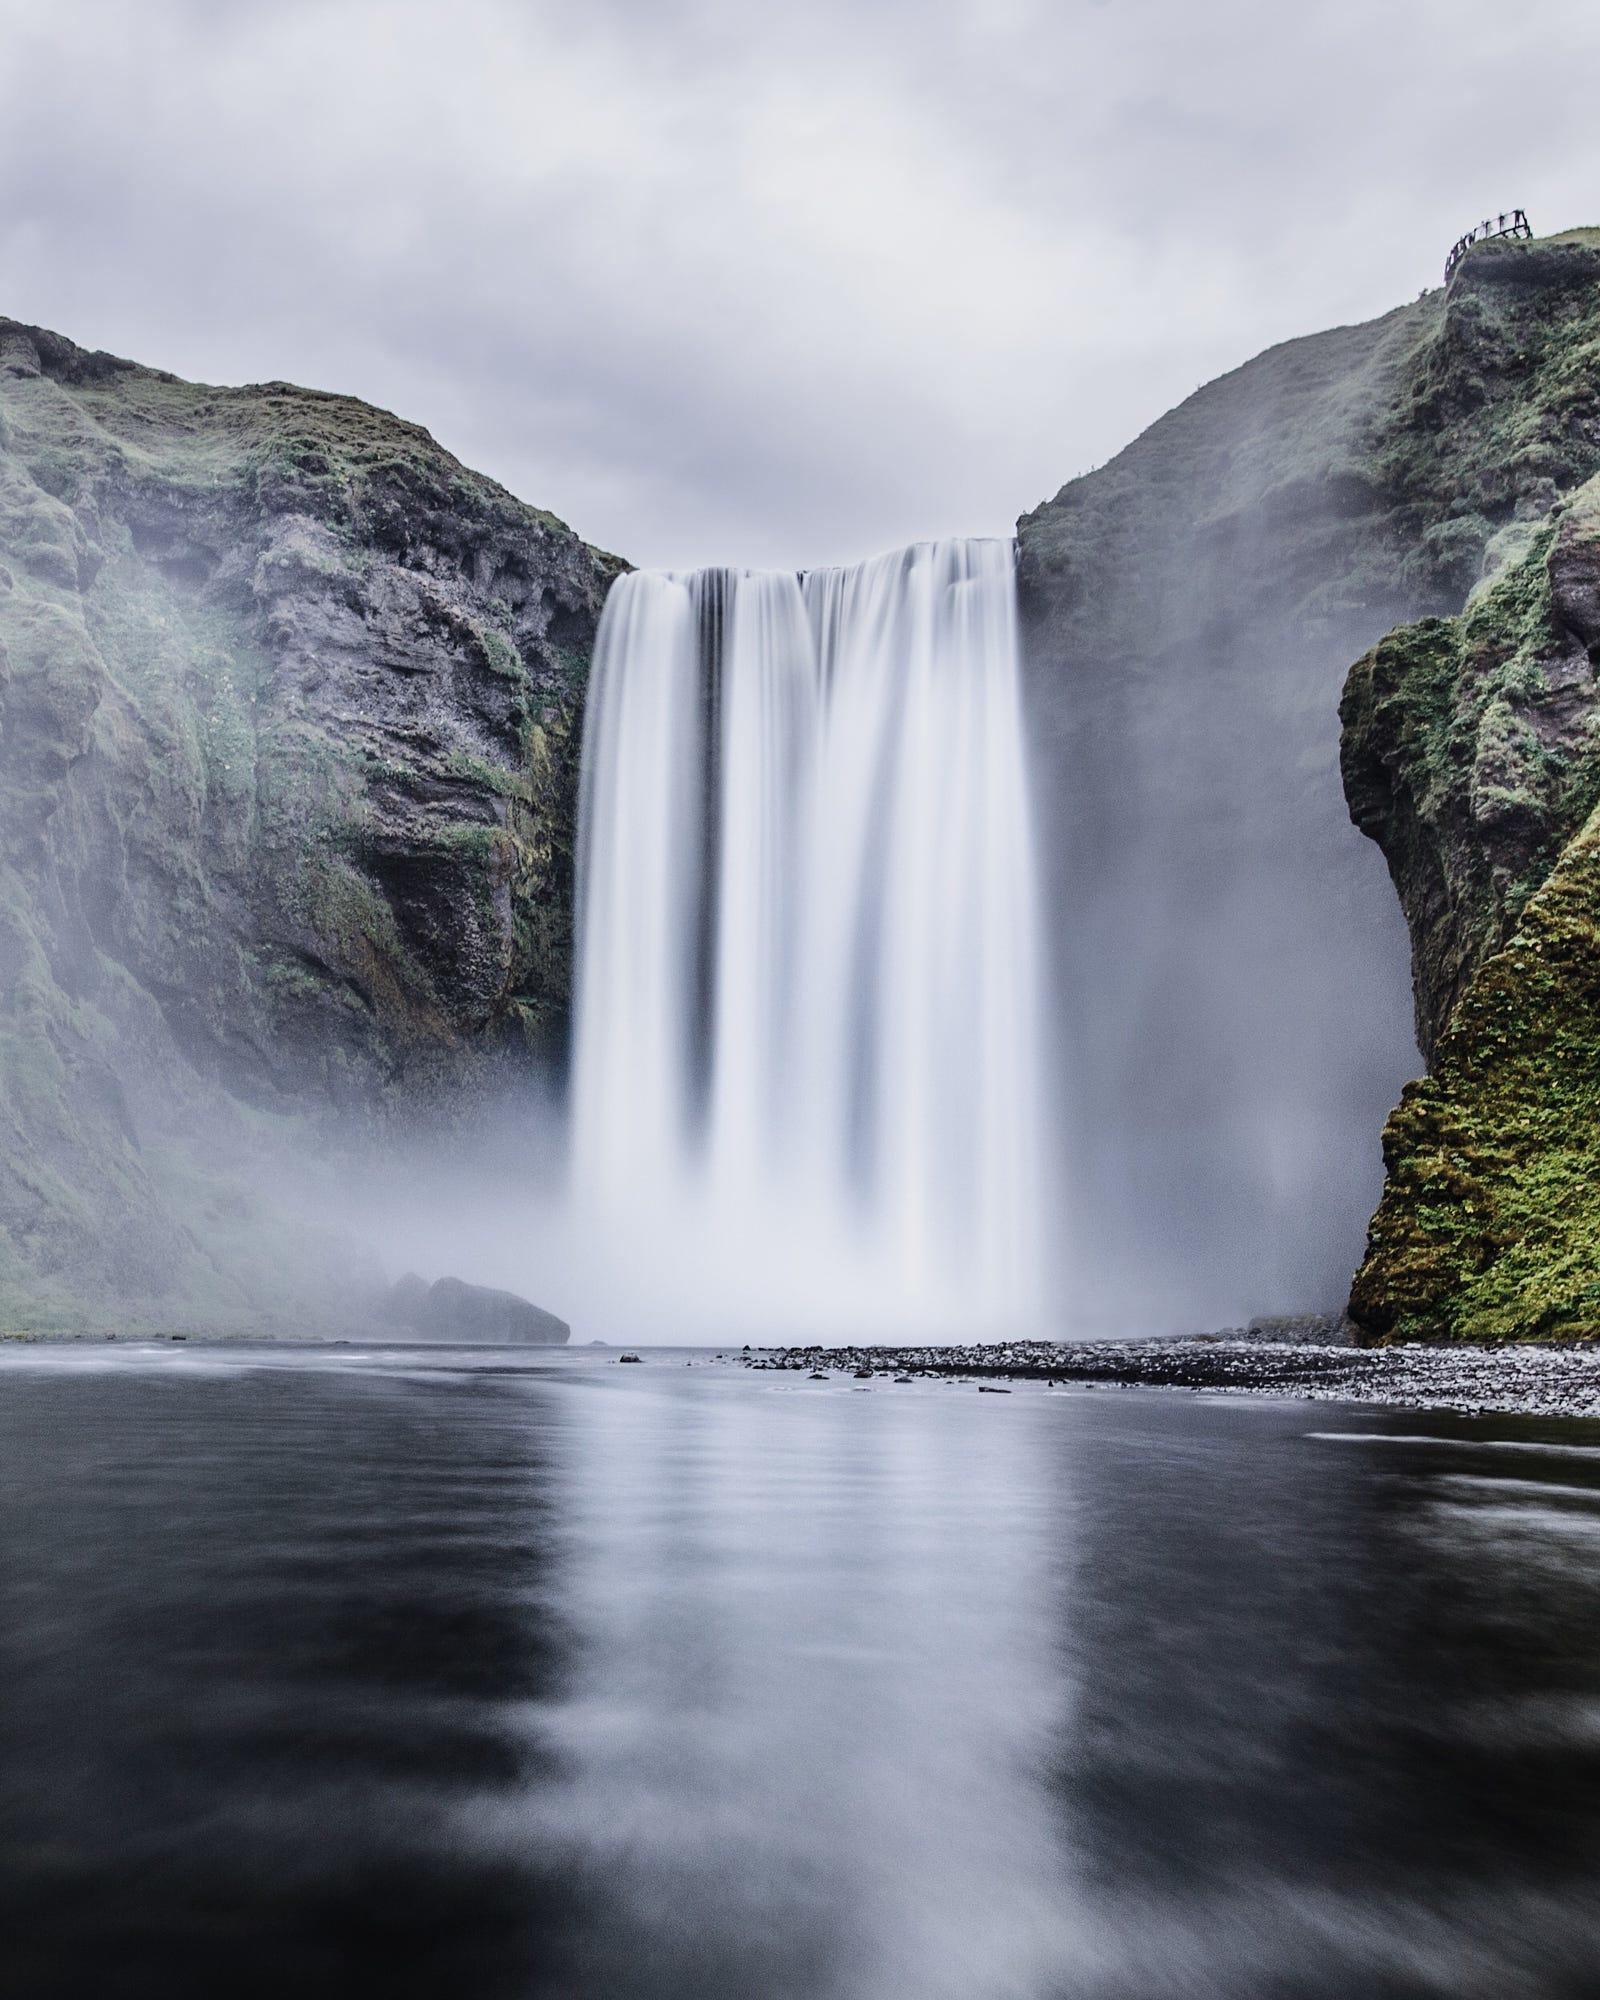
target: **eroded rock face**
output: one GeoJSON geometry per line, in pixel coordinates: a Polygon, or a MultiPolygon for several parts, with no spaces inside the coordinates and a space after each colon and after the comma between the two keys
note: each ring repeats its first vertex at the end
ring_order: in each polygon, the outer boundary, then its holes
{"type": "Polygon", "coordinates": [[[422,431],[361,403],[282,385],[213,390],[76,347],[54,334],[0,319],[0,1122],[0,1299],[34,1315],[87,1298],[245,1302],[262,1288],[226,1246],[238,1216],[197,1231],[192,1195],[252,1132],[329,1112],[377,1120],[484,1073],[501,1052],[560,1048],[570,975],[571,871],[581,701],[598,610],[618,563],[452,459],[422,431]]]}
{"type": "Polygon", "coordinates": [[[1368,1339],[1514,1339],[1600,1336],[1600,870],[1596,812],[1600,797],[1600,478],[1600,262],[1589,243],[1498,252],[1485,268],[1516,302],[1496,320],[1496,347],[1517,399],[1483,419],[1504,450],[1480,581],[1459,615],[1429,618],[1393,631],[1352,668],[1342,704],[1344,778],[1353,819],[1382,846],[1411,929],[1419,1035],[1431,1073],[1407,1088],[1384,1133],[1385,1186],[1351,1295],[1350,1314],[1368,1339]]]}
{"type": "Polygon", "coordinates": [[[1352,818],[1385,852],[1411,929],[1419,1042],[1430,1056],[1468,985],[1489,953],[1502,945],[1600,794],[1600,695],[1590,648],[1596,645],[1595,603],[1600,595],[1600,480],[1583,485],[1517,542],[1519,553],[1476,589],[1460,617],[1428,619],[1393,631],[1351,669],[1342,704],[1344,782],[1352,818]]]}
{"type": "MultiPolygon", "coordinates": [[[[1105,467],[1073,483],[1019,524],[1022,599],[1038,757],[1049,774],[1052,903],[1069,1024],[1064,1088],[1079,1145],[1073,1169],[1076,1274],[1108,1270],[1111,1307],[1134,1303],[1140,1323],[1182,1326],[1339,1303],[1381,1182],[1373,1134],[1416,1064],[1403,934],[1377,857],[1350,830],[1340,783],[1339,696],[1350,664],[1400,621],[1455,615],[1486,565],[1515,566],[1560,497],[1600,470],[1600,239],[1588,231],[1571,241],[1478,246],[1450,285],[1376,321],[1286,343],[1200,390],[1105,467]]],[[[1424,839],[1412,855],[1390,847],[1418,947],[1417,1016],[1428,1046],[1543,840],[1548,800],[1528,814],[1525,725],[1551,758],[1585,727],[1584,635],[1594,623],[1577,564],[1562,581],[1568,637],[1544,656],[1540,695],[1512,695],[1488,722],[1460,808],[1472,828],[1443,880],[1424,839]]],[[[1344,750],[1360,825],[1376,831],[1398,772],[1398,709],[1376,734],[1344,750]]],[[[1422,657],[1439,629],[1411,625],[1412,687],[1454,668],[1422,657]]]]}
{"type": "Polygon", "coordinates": [[[1352,1293],[1351,1314],[1369,1338],[1518,1339],[1600,1336],[1600,927],[1600,690],[1590,652],[1600,580],[1600,479],[1557,504],[1515,558],[1476,591],[1462,616],[1396,631],[1353,669],[1346,697],[1346,771],[1353,815],[1384,846],[1413,931],[1419,1016],[1429,1053],[1431,1074],[1408,1088],[1383,1133],[1387,1180],[1352,1293]]]}

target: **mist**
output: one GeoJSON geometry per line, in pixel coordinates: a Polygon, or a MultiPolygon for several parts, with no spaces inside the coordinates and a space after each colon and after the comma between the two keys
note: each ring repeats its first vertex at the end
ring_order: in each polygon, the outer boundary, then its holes
{"type": "Polygon", "coordinates": [[[1422,1069],[1413,1026],[1409,938],[1381,854],[1351,826],[1339,771],[1339,700],[1349,666],[1396,622],[1440,606],[1441,586],[1398,560],[1378,489],[1355,471],[1351,408],[1435,325],[1436,294],[1383,320],[1283,345],[1199,392],[1099,474],[1022,521],[1025,670],[1049,918],[1070,1197],[1063,1209],[1068,1313],[1084,1331],[1216,1329],[1264,1316],[1339,1312],[1383,1181],[1380,1133],[1404,1083],[1422,1069]]]}

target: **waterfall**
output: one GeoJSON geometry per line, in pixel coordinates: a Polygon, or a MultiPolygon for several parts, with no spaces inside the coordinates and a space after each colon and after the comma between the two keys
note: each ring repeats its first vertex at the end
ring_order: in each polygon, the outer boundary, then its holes
{"type": "Polygon", "coordinates": [[[710,569],[690,575],[628,573],[612,587],[600,627],[583,749],[571,1174],[582,1227],[662,1305],[752,1313],[822,1337],[886,1331],[992,1333],[1026,1329],[1039,1307],[1048,1164],[1035,879],[1021,723],[1012,544],[953,539],[805,575],[710,569]]]}

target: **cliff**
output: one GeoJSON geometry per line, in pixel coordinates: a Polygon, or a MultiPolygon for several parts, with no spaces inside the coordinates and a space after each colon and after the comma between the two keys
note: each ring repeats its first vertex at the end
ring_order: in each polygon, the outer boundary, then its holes
{"type": "Polygon", "coordinates": [[[1239,1316],[1340,1306],[1381,1181],[1375,1134],[1415,1063],[1402,926],[1379,859],[1349,826],[1339,783],[1337,697],[1350,661],[1398,618],[1459,605],[1484,535],[1474,484],[1451,476],[1468,428],[1437,381],[1439,353],[1453,338],[1437,291],[1372,322],[1288,342],[1201,389],[1106,466],[1072,483],[1019,523],[1021,604],[1051,877],[1048,893],[1067,1023],[1061,1067],[1073,1146],[1070,1261],[1089,1330],[1204,1328],[1239,1316]],[[1427,451],[1411,412],[1428,391],[1446,453],[1427,451]]]}
{"type": "MultiPolygon", "coordinates": [[[[1600,466],[1596,237],[1475,248],[1450,284],[1374,322],[1286,343],[1197,392],[1106,467],[1074,483],[1019,524],[1023,610],[1048,794],[1059,799],[1052,898],[1072,1021],[1066,1061],[1081,1271],[1100,1274],[1112,1321],[1149,1304],[1170,1323],[1337,1304],[1383,1181],[1373,1137],[1417,1061],[1406,1013],[1429,1051],[1486,949],[1502,941],[1595,799],[1587,756],[1592,600],[1587,502],[1551,512],[1600,466]],[[1415,994],[1407,994],[1390,890],[1345,820],[1338,697],[1357,654],[1343,709],[1343,778],[1356,822],[1380,841],[1413,934],[1415,994]],[[1504,582],[1461,621],[1453,617],[1487,570],[1504,582]]],[[[1369,1333],[1381,1330],[1370,1259],[1355,1299],[1369,1333]]],[[[1387,1211],[1394,1206],[1397,1128],[1390,1127],[1387,1211]]]]}
{"type": "Polygon", "coordinates": [[[579,715],[597,614],[617,562],[451,458],[422,430],[352,400],[278,384],[204,388],[0,319],[0,1301],[0,1323],[272,1324],[343,1311],[344,1288],[366,1282],[344,1252],[261,1191],[340,1120],[368,1130],[486,1080],[503,1056],[560,1050],[570,972],[571,870],[579,715]]]}
{"type": "MultiPolygon", "coordinates": [[[[1373,322],[1286,343],[1209,386],[1019,523],[1021,604],[1065,1026],[1062,1086],[1074,1139],[1066,1251],[1090,1322],[1174,1327],[1337,1304],[1377,1201],[1351,1309],[1368,1336],[1589,1332],[1600,1220],[1591,1209],[1588,909],[1600,791],[1593,657],[1600,644],[1600,281],[1600,235],[1474,248],[1450,284],[1373,322]],[[1432,1065],[1387,1124],[1382,1171],[1372,1138],[1418,1063],[1412,1025],[1432,1065]]],[[[0,320],[0,1326],[335,1327],[378,1287],[320,1223],[328,1161],[445,1106],[469,1106],[561,1054],[570,974],[577,744],[598,607],[619,565],[380,410],[285,385],[208,389],[0,320]]]]}
{"type": "Polygon", "coordinates": [[[1588,1338],[1600,1333],[1600,1101],[1600,861],[1600,690],[1600,344],[1600,238],[1584,231],[1563,242],[1474,250],[1451,285],[1451,305],[1513,392],[1479,411],[1486,444],[1503,455],[1480,578],[1459,614],[1414,622],[1391,633],[1352,668],[1344,698],[1344,775],[1352,816],[1383,848],[1411,929],[1419,1032],[1430,1075],[1408,1087],[1383,1134],[1387,1180],[1352,1293],[1351,1314],[1370,1338],[1588,1338]]]}

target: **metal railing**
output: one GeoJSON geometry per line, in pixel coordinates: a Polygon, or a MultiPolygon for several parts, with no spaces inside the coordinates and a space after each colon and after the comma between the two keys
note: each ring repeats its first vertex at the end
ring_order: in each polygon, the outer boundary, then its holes
{"type": "Polygon", "coordinates": [[[1481,222],[1461,237],[1451,249],[1444,268],[1444,282],[1448,284],[1453,274],[1468,250],[1477,243],[1498,238],[1529,240],[1533,233],[1523,210],[1518,208],[1481,222]]]}

